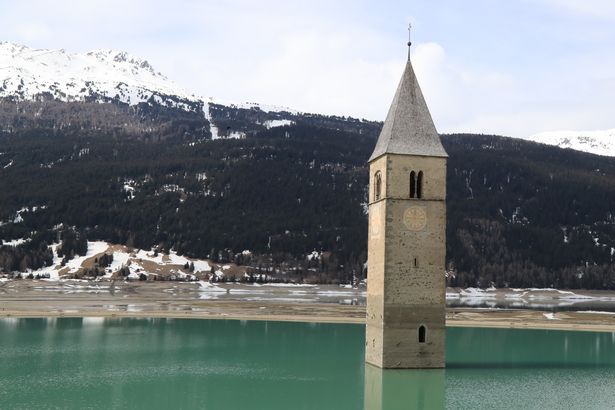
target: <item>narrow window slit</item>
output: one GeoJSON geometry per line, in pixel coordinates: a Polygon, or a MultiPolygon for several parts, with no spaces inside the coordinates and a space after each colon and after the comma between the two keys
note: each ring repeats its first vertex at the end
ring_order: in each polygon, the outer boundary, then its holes
{"type": "Polygon", "coordinates": [[[374,177],[374,200],[379,200],[381,197],[381,187],[382,183],[381,172],[377,171],[374,177]]]}
{"type": "Polygon", "coordinates": [[[416,188],[416,197],[420,199],[422,196],[423,176],[423,172],[421,171],[419,171],[417,179],[416,188]]]}
{"type": "Polygon", "coordinates": [[[411,198],[415,198],[416,192],[416,175],[415,171],[411,171],[410,175],[409,188],[409,197],[411,198]]]}
{"type": "Polygon", "coordinates": [[[426,341],[426,329],[424,325],[421,325],[418,330],[418,333],[419,343],[425,343],[426,341]]]}

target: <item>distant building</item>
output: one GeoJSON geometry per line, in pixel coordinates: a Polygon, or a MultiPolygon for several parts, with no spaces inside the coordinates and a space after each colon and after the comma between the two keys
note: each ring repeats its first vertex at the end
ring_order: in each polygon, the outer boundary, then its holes
{"type": "Polygon", "coordinates": [[[373,153],[369,159],[370,175],[368,252],[368,280],[366,346],[366,362],[382,368],[442,368],[445,364],[445,286],[446,166],[447,156],[433,122],[408,57],[407,64],[373,153]]]}

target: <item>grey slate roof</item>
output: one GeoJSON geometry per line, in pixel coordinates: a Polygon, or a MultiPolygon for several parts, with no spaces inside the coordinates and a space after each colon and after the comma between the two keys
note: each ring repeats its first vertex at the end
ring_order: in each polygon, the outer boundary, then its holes
{"type": "Polygon", "coordinates": [[[387,153],[443,157],[448,157],[443,147],[422,94],[421,90],[413,70],[410,60],[409,58],[405,69],[374,150],[369,160],[369,162],[387,153]]]}

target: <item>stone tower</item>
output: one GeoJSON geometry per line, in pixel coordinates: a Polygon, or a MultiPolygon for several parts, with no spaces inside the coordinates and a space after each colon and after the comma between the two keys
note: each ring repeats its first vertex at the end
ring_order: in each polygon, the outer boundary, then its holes
{"type": "Polygon", "coordinates": [[[367,320],[366,333],[366,362],[382,368],[442,368],[445,364],[445,287],[446,165],[447,157],[427,107],[408,56],[407,63],[375,148],[369,160],[370,178],[369,203],[367,320]]]}

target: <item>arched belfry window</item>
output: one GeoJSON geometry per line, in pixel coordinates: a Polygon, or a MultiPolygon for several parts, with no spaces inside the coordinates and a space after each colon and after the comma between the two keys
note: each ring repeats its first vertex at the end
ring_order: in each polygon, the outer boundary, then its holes
{"type": "Polygon", "coordinates": [[[415,198],[416,192],[416,175],[415,171],[411,171],[410,175],[409,188],[410,198],[415,198]]]}
{"type": "Polygon", "coordinates": [[[382,181],[381,172],[377,171],[374,176],[374,200],[379,200],[381,197],[382,181]]]}
{"type": "Polygon", "coordinates": [[[416,188],[416,197],[420,199],[421,198],[422,198],[423,177],[423,172],[421,171],[419,171],[417,179],[416,188]]]}
{"type": "Polygon", "coordinates": [[[426,327],[423,325],[421,325],[418,330],[418,335],[419,343],[425,343],[426,341],[426,327]]]}

